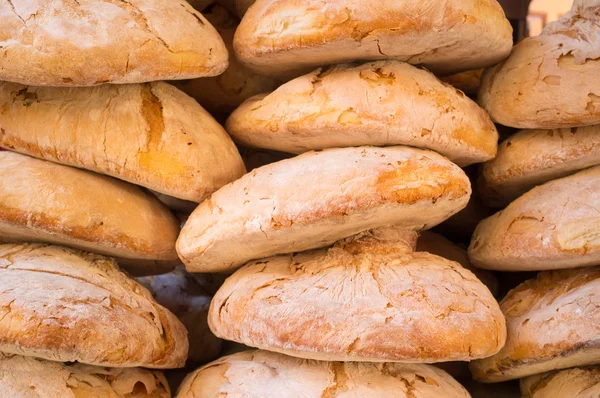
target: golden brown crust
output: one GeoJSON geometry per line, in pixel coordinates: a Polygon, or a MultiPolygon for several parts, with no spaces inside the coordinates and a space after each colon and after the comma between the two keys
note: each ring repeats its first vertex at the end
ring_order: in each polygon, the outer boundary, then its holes
{"type": "Polygon", "coordinates": [[[477,227],[469,248],[469,257],[474,266],[486,269],[519,271],[559,269],[597,265],[600,260],[600,234],[598,233],[600,222],[598,211],[600,207],[600,167],[596,166],[570,176],[548,182],[531,190],[513,202],[505,209],[482,221],[477,227]]]}
{"type": "Polygon", "coordinates": [[[467,250],[462,247],[455,244],[441,235],[430,231],[423,231],[420,235],[417,243],[416,250],[430,253],[458,263],[475,274],[480,281],[488,288],[494,297],[497,297],[499,292],[499,284],[497,278],[491,272],[474,267],[468,259],[467,250]]]}
{"type": "Polygon", "coordinates": [[[188,375],[177,394],[177,398],[200,398],[233,397],[260,398],[271,396],[291,398],[333,398],[344,395],[368,398],[412,398],[416,397],[439,398],[468,398],[469,394],[462,386],[443,371],[432,366],[418,364],[335,362],[327,362],[299,359],[265,351],[255,350],[240,353],[219,359],[188,375]]]}
{"type": "Polygon", "coordinates": [[[155,302],[148,291],[120,271],[115,261],[107,257],[87,253],[61,247],[35,244],[0,245],[0,352],[37,357],[60,362],[77,362],[101,366],[126,367],[171,368],[184,366],[188,351],[187,331],[175,316],[155,302]]]}
{"type": "Polygon", "coordinates": [[[55,88],[29,87],[13,83],[0,82],[0,145],[33,156],[109,175],[181,199],[200,202],[217,189],[243,175],[245,170],[241,157],[230,138],[221,126],[191,98],[172,86],[163,82],[135,85],[106,85],[88,88],[55,88]]]}
{"type": "Polygon", "coordinates": [[[42,360],[31,357],[24,357],[0,353],[0,390],[3,398],[134,398],[171,398],[170,390],[164,375],[160,372],[147,370],[139,368],[106,368],[77,364],[70,365],[42,360]]]}
{"type": "MultiPolygon", "coordinates": [[[[272,77],[257,75],[239,62],[236,57],[232,56],[227,69],[218,76],[183,81],[173,83],[179,88],[198,101],[203,107],[216,116],[223,116],[223,120],[237,107],[247,99],[262,92],[271,91],[278,87],[282,82],[272,77]]],[[[205,10],[203,14],[210,23],[217,29],[229,51],[233,54],[233,39],[235,31],[239,23],[239,19],[228,12],[225,8],[218,5],[214,5],[205,10]]]]}
{"type": "Polygon", "coordinates": [[[168,271],[177,261],[175,242],[179,233],[179,223],[171,213],[153,197],[130,184],[101,175],[37,159],[4,150],[0,155],[0,242],[33,241],[62,244],[120,258],[140,273],[158,273],[168,271]],[[147,263],[156,263],[149,267],[147,263]]]}
{"type": "Polygon", "coordinates": [[[600,164],[600,125],[586,127],[550,130],[521,130],[500,144],[497,157],[483,165],[482,171],[479,183],[482,187],[481,192],[487,203],[494,206],[503,207],[530,189],[547,181],[565,176],[586,168],[600,164]]]}
{"type": "Polygon", "coordinates": [[[251,346],[307,359],[345,361],[433,363],[451,361],[466,361],[491,355],[503,346],[505,338],[504,320],[497,303],[489,291],[473,274],[456,263],[428,253],[411,251],[411,232],[390,228],[383,228],[337,242],[333,247],[250,262],[228,278],[212,300],[209,315],[209,325],[217,336],[251,346]]]}
{"type": "Polygon", "coordinates": [[[545,129],[591,125],[600,123],[600,81],[596,78],[600,69],[600,4],[595,0],[576,0],[571,11],[558,20],[547,25],[540,36],[527,38],[518,43],[507,60],[488,70],[484,74],[479,95],[481,105],[487,110],[494,121],[511,127],[532,129],[536,128],[545,129]]]}
{"type": "Polygon", "coordinates": [[[506,318],[508,333],[506,344],[499,353],[488,358],[471,362],[471,369],[475,378],[485,382],[494,382],[519,378],[552,370],[598,363],[600,356],[600,342],[597,331],[600,320],[600,267],[569,270],[551,271],[539,273],[536,279],[529,280],[510,291],[500,304],[502,310],[506,318]]]}
{"type": "Polygon", "coordinates": [[[258,0],[246,13],[235,35],[234,48],[239,59],[253,69],[262,74],[293,77],[308,72],[321,65],[336,64],[361,60],[392,59],[423,65],[437,73],[446,74],[493,65],[509,55],[512,45],[512,29],[499,4],[494,0],[436,1],[407,0],[369,4],[359,0],[337,0],[325,2],[314,0],[258,0]]]}
{"type": "Polygon", "coordinates": [[[470,183],[463,171],[445,158],[433,152],[404,147],[375,148],[371,147],[327,149],[308,153],[259,168],[216,192],[194,211],[183,228],[177,243],[178,253],[190,272],[212,272],[233,269],[252,259],[326,246],[342,238],[373,228],[393,224],[406,229],[421,230],[432,227],[463,208],[467,203],[470,193],[470,183]]]}
{"type": "Polygon", "coordinates": [[[521,380],[521,392],[523,398],[562,398],[566,397],[577,398],[597,398],[600,394],[600,367],[596,366],[594,367],[574,368],[531,376],[521,380]]]}
{"type": "Polygon", "coordinates": [[[190,346],[188,358],[188,364],[204,364],[218,357],[221,350],[221,341],[209,330],[207,316],[212,296],[192,275],[187,273],[182,266],[169,273],[147,277],[137,278],[135,279],[150,291],[157,302],[176,315],[188,331],[190,346]]]}
{"type": "Polygon", "coordinates": [[[226,128],[236,141],[244,146],[263,148],[292,153],[301,153],[311,150],[339,147],[370,145],[376,146],[407,145],[435,150],[461,166],[490,160],[496,155],[498,134],[494,125],[486,112],[461,92],[441,82],[432,74],[426,71],[398,61],[378,61],[359,65],[349,64],[319,69],[284,84],[272,93],[259,95],[248,100],[232,113],[226,124],[226,128]]]}
{"type": "Polygon", "coordinates": [[[136,83],[160,80],[193,78],[218,75],[226,69],[228,62],[228,52],[218,33],[203,16],[183,0],[165,0],[158,2],[150,0],[37,0],[12,2],[8,0],[0,2],[0,80],[10,81],[37,86],[89,86],[107,83],[136,83]]]}

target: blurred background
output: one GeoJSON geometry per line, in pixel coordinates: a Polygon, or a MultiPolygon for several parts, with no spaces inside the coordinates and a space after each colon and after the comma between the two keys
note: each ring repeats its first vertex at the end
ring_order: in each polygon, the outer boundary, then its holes
{"type": "Polygon", "coordinates": [[[499,0],[505,10],[507,16],[513,26],[515,42],[529,36],[538,36],[546,24],[557,19],[566,13],[571,7],[573,0],[499,0]]]}

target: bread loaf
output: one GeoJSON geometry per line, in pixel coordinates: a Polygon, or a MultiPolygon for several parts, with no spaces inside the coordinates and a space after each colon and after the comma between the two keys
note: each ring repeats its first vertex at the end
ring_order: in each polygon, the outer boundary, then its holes
{"type": "Polygon", "coordinates": [[[504,319],[498,305],[489,291],[472,273],[456,263],[428,253],[412,251],[412,239],[416,233],[395,228],[382,228],[340,241],[330,248],[268,258],[250,262],[228,278],[212,300],[209,315],[209,324],[216,336],[251,346],[302,358],[335,361],[402,362],[427,363],[470,360],[489,356],[499,351],[505,340],[504,319]]]}
{"type": "Polygon", "coordinates": [[[596,0],[576,0],[573,5],[573,9],[558,20],[546,25],[540,36],[527,38],[517,44],[508,59],[487,71],[483,76],[479,97],[482,105],[496,122],[516,128],[545,129],[582,126],[600,124],[600,82],[597,78],[600,68],[600,2],[596,0]]]}
{"type": "Polygon", "coordinates": [[[139,368],[120,369],[116,368],[104,368],[78,364],[65,364],[47,361],[34,358],[3,354],[0,353],[0,389],[3,398],[143,398],[171,398],[171,393],[166,380],[161,372],[151,371],[139,368]]]}
{"type": "Polygon", "coordinates": [[[245,171],[240,155],[224,129],[195,101],[171,85],[161,82],[136,85],[106,85],[90,88],[40,88],[0,82],[0,146],[30,155],[112,176],[176,198],[199,202],[222,186],[240,177],[245,171]]]}
{"type": "Polygon", "coordinates": [[[148,289],[158,303],[166,308],[178,317],[189,333],[189,348],[188,363],[201,364],[208,362],[218,357],[221,350],[221,341],[209,330],[207,319],[211,298],[211,294],[203,289],[196,279],[182,269],[184,267],[179,267],[172,272],[160,275],[137,278],[136,280],[148,289]]]}
{"type": "Polygon", "coordinates": [[[513,202],[505,209],[482,221],[475,231],[469,249],[469,257],[474,266],[487,269],[510,271],[526,271],[568,268],[597,265],[600,260],[600,217],[597,209],[600,209],[600,167],[596,166],[570,176],[548,182],[531,190],[513,202]]]}
{"type": "Polygon", "coordinates": [[[161,80],[193,78],[218,75],[226,69],[228,62],[227,49],[217,32],[203,16],[183,0],[146,0],[124,1],[86,0],[71,1],[65,0],[33,0],[29,1],[3,1],[0,5],[0,80],[8,81],[37,86],[89,86],[107,83],[136,83],[161,80]]]}
{"type": "Polygon", "coordinates": [[[162,273],[172,269],[178,262],[175,244],[179,231],[179,222],[157,199],[133,185],[108,177],[3,150],[0,154],[0,242],[47,242],[65,245],[116,257],[130,270],[138,274],[162,273]]]}
{"type": "Polygon", "coordinates": [[[301,153],[311,150],[338,147],[369,145],[379,146],[398,145],[407,145],[435,150],[461,166],[490,160],[496,155],[498,134],[489,116],[470,99],[461,92],[439,81],[433,74],[405,63],[394,61],[378,61],[359,65],[341,65],[315,71],[286,83],[270,94],[261,94],[248,100],[232,113],[226,124],[226,128],[236,141],[246,146],[271,149],[284,152],[301,153]]]}
{"type": "Polygon", "coordinates": [[[0,246],[0,352],[41,358],[61,362],[78,362],[92,365],[118,367],[174,368],[183,366],[188,354],[187,332],[177,318],[163,307],[157,304],[146,289],[120,271],[115,261],[106,257],[56,246],[33,244],[9,244],[0,246]]]}
{"type": "MultiPolygon", "coordinates": [[[[230,59],[228,68],[219,76],[188,80],[173,83],[179,88],[194,98],[206,109],[214,115],[224,120],[232,111],[248,98],[266,91],[272,91],[282,83],[273,77],[258,75],[247,68],[233,56],[230,59]]],[[[235,31],[239,23],[239,19],[233,15],[223,7],[219,5],[214,5],[204,11],[205,18],[217,29],[229,51],[233,54],[233,39],[235,31]]]]}
{"type": "Polygon", "coordinates": [[[444,76],[440,78],[443,82],[447,83],[469,95],[476,95],[479,90],[481,82],[481,78],[484,71],[483,69],[477,69],[458,73],[448,76],[444,76]]]}
{"type": "Polygon", "coordinates": [[[427,252],[458,263],[475,274],[480,281],[488,288],[494,297],[497,297],[499,292],[499,284],[497,278],[491,272],[473,267],[468,258],[467,250],[455,244],[441,235],[430,231],[423,231],[420,235],[417,243],[416,250],[422,252],[427,252]]]}
{"type": "Polygon", "coordinates": [[[550,130],[521,130],[500,144],[497,157],[483,165],[480,180],[481,192],[487,203],[493,206],[501,207],[506,205],[535,186],[550,180],[566,176],[582,169],[600,164],[600,125],[586,127],[550,130]]]}
{"type": "Polygon", "coordinates": [[[432,71],[443,75],[493,65],[509,55],[512,45],[512,28],[497,0],[429,1],[416,0],[386,1],[373,4],[361,0],[331,1],[257,0],[246,13],[235,35],[234,46],[236,54],[241,61],[259,73],[278,76],[297,76],[310,71],[319,66],[362,60],[393,59],[426,66],[432,71]]]}
{"type": "Polygon", "coordinates": [[[593,367],[575,368],[550,372],[538,375],[531,376],[521,380],[521,390],[523,398],[562,398],[566,397],[579,398],[596,398],[600,396],[600,367],[593,367]]]}
{"type": "MultiPolygon", "coordinates": [[[[474,378],[486,382],[494,382],[520,378],[552,370],[600,363],[600,342],[598,338],[598,327],[600,318],[600,267],[542,272],[534,279],[527,281],[509,292],[499,305],[505,315],[508,332],[506,344],[499,353],[487,358],[470,363],[474,378]]],[[[574,396],[566,394],[560,397],[574,396]]]]}
{"type": "Polygon", "coordinates": [[[255,398],[274,397],[297,398],[347,397],[376,398],[471,398],[465,389],[445,372],[432,366],[414,364],[384,363],[380,364],[348,362],[325,362],[299,359],[265,351],[256,350],[243,352],[220,359],[188,375],[179,390],[176,398],[231,398],[236,397],[255,398]]]}
{"type": "Polygon", "coordinates": [[[311,152],[256,169],[240,179],[220,189],[194,211],[183,228],[177,243],[177,251],[190,272],[213,272],[233,269],[252,259],[326,246],[340,239],[372,228],[395,224],[402,228],[418,230],[428,229],[454,214],[466,205],[471,191],[469,181],[462,170],[445,158],[433,152],[404,147],[375,148],[369,147],[358,147],[311,152]]]}

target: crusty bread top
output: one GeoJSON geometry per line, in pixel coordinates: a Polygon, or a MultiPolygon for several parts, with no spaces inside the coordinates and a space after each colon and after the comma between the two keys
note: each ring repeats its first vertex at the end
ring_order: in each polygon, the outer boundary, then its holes
{"type": "MultiPolygon", "coordinates": [[[[224,120],[231,112],[248,98],[266,91],[272,91],[280,85],[281,81],[272,77],[259,75],[249,69],[240,63],[235,56],[231,56],[228,69],[218,76],[174,82],[176,86],[198,101],[202,106],[218,118],[224,120]]],[[[205,10],[203,14],[210,23],[217,29],[229,51],[233,54],[233,39],[235,31],[239,23],[239,19],[233,15],[225,8],[217,4],[205,10]]]]}
{"type": "Polygon", "coordinates": [[[178,253],[190,272],[212,272],[233,269],[252,259],[326,246],[340,239],[368,229],[394,224],[406,229],[422,230],[430,228],[462,209],[468,201],[471,192],[469,180],[460,168],[436,153],[407,147],[390,147],[386,148],[358,147],[311,152],[256,169],[238,180],[220,189],[194,211],[183,228],[177,243],[178,253]]]}
{"type": "Polygon", "coordinates": [[[475,230],[469,249],[469,257],[474,266],[487,269],[516,271],[557,269],[597,265],[600,261],[600,214],[600,165],[580,172],[573,175],[548,182],[533,189],[514,201],[505,209],[482,221],[475,230]]]}
{"type": "Polygon", "coordinates": [[[146,289],[120,271],[115,261],[109,258],[56,246],[33,244],[0,245],[0,352],[37,357],[62,362],[77,362],[102,366],[125,367],[171,368],[183,366],[187,357],[188,345],[186,330],[173,314],[157,304],[146,289]]]}
{"type": "Polygon", "coordinates": [[[377,61],[360,65],[346,64],[317,70],[286,83],[270,94],[262,94],[249,99],[231,114],[225,128],[236,141],[246,146],[264,148],[293,153],[301,153],[311,150],[335,147],[370,145],[376,146],[407,145],[435,150],[461,166],[490,160],[496,155],[498,134],[493,123],[485,111],[460,91],[439,81],[433,74],[406,63],[395,61],[377,61]]]}
{"type": "Polygon", "coordinates": [[[347,396],[367,398],[470,398],[468,392],[457,382],[445,372],[433,366],[414,364],[384,363],[380,364],[345,362],[327,362],[299,359],[265,351],[256,350],[242,352],[219,359],[188,375],[178,391],[177,398],[231,398],[236,397],[255,398],[274,397],[297,398],[330,398],[347,396]]]}
{"type": "Polygon", "coordinates": [[[0,353],[0,389],[3,398],[143,398],[171,398],[171,393],[166,380],[161,372],[147,370],[139,368],[106,368],[77,364],[70,365],[42,360],[30,357],[25,357],[0,353]]]}
{"type": "Polygon", "coordinates": [[[159,275],[137,278],[135,279],[150,291],[157,302],[176,315],[188,331],[190,345],[188,363],[203,364],[218,357],[221,350],[221,341],[210,331],[207,321],[208,310],[212,296],[193,276],[189,274],[180,266],[171,272],[159,275]]]}
{"type": "Polygon", "coordinates": [[[509,58],[484,74],[479,94],[480,102],[496,122],[516,128],[559,128],[600,124],[600,81],[597,77],[600,70],[600,3],[596,0],[579,0],[574,3],[572,10],[556,21],[546,25],[540,36],[527,38],[516,45],[509,58]]]}
{"type": "Polygon", "coordinates": [[[497,279],[494,274],[486,270],[479,269],[473,266],[468,259],[467,250],[450,241],[442,235],[429,231],[423,231],[420,235],[416,246],[416,250],[430,253],[458,263],[475,274],[480,281],[486,285],[494,297],[497,297],[499,290],[499,284],[497,279]]]}
{"type": "Polygon", "coordinates": [[[501,207],[506,205],[535,186],[550,180],[562,177],[588,167],[600,164],[600,125],[567,129],[545,130],[521,130],[500,144],[497,157],[483,165],[480,181],[482,195],[490,205],[501,207]]]}
{"type": "Polygon", "coordinates": [[[86,88],[56,88],[30,87],[12,83],[0,82],[0,145],[30,155],[116,177],[180,199],[200,202],[217,189],[243,175],[246,169],[233,142],[221,126],[194,100],[173,86],[163,82],[135,85],[108,85],[86,88]]]}
{"type": "Polygon", "coordinates": [[[319,66],[360,60],[395,59],[425,66],[437,73],[446,74],[493,65],[509,55],[512,45],[512,28],[497,0],[463,0],[427,1],[417,0],[383,1],[371,3],[360,0],[331,0],[326,2],[315,0],[257,0],[245,14],[235,36],[234,45],[236,54],[241,61],[260,73],[279,76],[298,76],[319,66]]]}
{"type": "Polygon", "coordinates": [[[598,338],[598,326],[600,322],[600,267],[542,272],[534,279],[527,281],[509,292],[500,304],[502,310],[506,318],[508,333],[506,344],[499,353],[488,358],[471,362],[471,369],[476,379],[488,382],[494,382],[519,378],[552,370],[592,364],[600,362],[600,342],[598,338]]]}
{"type": "Polygon", "coordinates": [[[382,228],[340,241],[330,248],[268,258],[250,262],[228,278],[212,300],[209,315],[209,325],[217,336],[251,346],[303,358],[321,360],[387,362],[394,361],[424,363],[463,361],[486,357],[500,350],[506,340],[504,319],[496,301],[485,286],[470,272],[456,263],[428,253],[411,251],[415,233],[394,228],[382,228]]]}
{"type": "Polygon", "coordinates": [[[228,62],[228,52],[218,33],[203,16],[183,0],[130,0],[124,1],[102,0],[41,0],[19,1],[2,0],[0,4],[0,80],[9,81],[38,86],[89,86],[107,83],[135,83],[162,80],[192,78],[218,75],[226,69],[228,62]]]}
{"type": "Polygon", "coordinates": [[[575,368],[550,372],[538,375],[531,376],[521,380],[521,388],[522,398],[595,398],[600,397],[600,367],[591,367],[575,368]]]}
{"type": "Polygon", "coordinates": [[[58,243],[124,259],[134,260],[157,260],[165,262],[164,266],[146,267],[139,264],[137,272],[164,272],[172,267],[169,263],[176,261],[175,242],[179,233],[179,224],[176,218],[154,197],[135,186],[112,178],[15,153],[2,151],[0,155],[0,242],[17,241],[32,241],[58,243]]]}

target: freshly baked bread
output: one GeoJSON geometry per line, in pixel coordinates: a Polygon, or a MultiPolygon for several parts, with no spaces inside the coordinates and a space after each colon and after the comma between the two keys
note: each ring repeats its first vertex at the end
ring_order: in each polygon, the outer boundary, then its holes
{"type": "Polygon", "coordinates": [[[408,145],[435,150],[461,166],[493,159],[497,151],[498,133],[487,113],[461,92],[441,82],[431,73],[408,64],[396,61],[379,61],[358,65],[340,65],[318,70],[288,82],[270,94],[262,94],[251,98],[234,111],[227,121],[226,129],[236,141],[246,146],[264,148],[293,153],[302,153],[310,150],[337,147],[368,145],[380,146],[395,145],[408,145]]]}
{"type": "Polygon", "coordinates": [[[211,294],[204,290],[200,283],[189,274],[184,271],[182,266],[173,271],[162,275],[137,278],[136,280],[150,290],[156,301],[177,316],[188,331],[190,347],[189,348],[188,363],[196,364],[205,363],[218,357],[221,350],[221,341],[209,330],[207,319],[211,298],[211,294]]]}
{"type": "Polygon", "coordinates": [[[568,268],[597,265],[600,261],[600,217],[597,209],[600,209],[600,165],[569,176],[548,182],[531,190],[513,202],[505,209],[482,221],[475,230],[469,249],[469,257],[473,265],[481,268],[508,271],[531,271],[568,268]]]}
{"type": "Polygon", "coordinates": [[[195,101],[171,85],[161,82],[139,85],[107,85],[91,88],[40,88],[0,82],[0,146],[41,158],[110,175],[176,198],[200,202],[217,189],[243,175],[245,171],[240,155],[224,129],[195,101]]]}
{"type": "Polygon", "coordinates": [[[420,235],[417,243],[416,250],[433,254],[458,263],[475,274],[481,282],[486,285],[494,297],[498,297],[499,289],[499,284],[497,279],[491,272],[473,267],[469,261],[466,250],[447,239],[442,235],[429,231],[423,231],[420,235]]]}
{"type": "Polygon", "coordinates": [[[444,371],[432,366],[417,364],[384,363],[324,362],[294,358],[265,351],[255,350],[240,353],[222,358],[203,367],[188,375],[178,391],[177,398],[194,398],[239,397],[254,398],[275,397],[298,398],[347,397],[376,398],[471,398],[466,390],[444,371]]]}
{"type": "Polygon", "coordinates": [[[183,366],[187,357],[188,345],[186,330],[173,314],[155,302],[150,293],[143,287],[120,271],[115,261],[106,257],[56,246],[33,244],[9,244],[0,246],[0,352],[36,357],[61,362],[77,362],[101,366],[124,367],[171,368],[183,366]]]}
{"type": "Polygon", "coordinates": [[[483,166],[480,180],[481,192],[487,203],[493,206],[502,207],[532,188],[547,181],[565,176],[588,167],[600,164],[600,125],[586,127],[551,130],[522,130],[500,144],[497,157],[483,166]]]}
{"type": "Polygon", "coordinates": [[[70,365],[27,357],[8,355],[0,353],[0,389],[3,398],[143,398],[171,398],[170,390],[164,375],[160,372],[147,370],[139,368],[106,368],[77,364],[70,365]]]}
{"type": "Polygon", "coordinates": [[[467,206],[462,210],[443,222],[434,229],[445,236],[449,236],[453,239],[467,244],[471,241],[472,235],[479,222],[491,215],[493,212],[485,205],[481,199],[479,190],[477,184],[472,184],[473,191],[467,206]]]}
{"type": "Polygon", "coordinates": [[[123,1],[89,0],[68,1],[64,0],[38,0],[9,2],[0,2],[0,80],[16,82],[36,86],[90,86],[108,83],[136,83],[161,80],[193,78],[218,75],[226,69],[228,62],[228,52],[218,33],[203,16],[183,0],[149,0],[123,1]]]}
{"type": "Polygon", "coordinates": [[[234,46],[238,58],[252,69],[262,74],[280,76],[297,76],[320,66],[361,60],[394,59],[425,66],[434,72],[443,75],[493,65],[508,56],[512,47],[512,28],[497,0],[457,0],[424,3],[420,0],[385,1],[374,4],[360,0],[334,0],[325,2],[314,0],[299,1],[291,0],[257,0],[246,13],[235,35],[234,46]]]}
{"type": "Polygon", "coordinates": [[[508,334],[506,344],[499,353],[488,358],[471,362],[471,369],[475,378],[487,382],[494,382],[519,378],[556,369],[588,365],[600,362],[600,341],[598,337],[598,327],[600,319],[600,267],[541,272],[536,278],[525,282],[509,292],[499,305],[505,315],[508,334]]]}
{"type": "Polygon", "coordinates": [[[219,190],[194,211],[183,228],[177,243],[177,250],[188,271],[195,272],[227,271],[257,258],[327,246],[340,239],[373,228],[395,224],[405,229],[422,230],[430,228],[462,209],[468,201],[471,191],[469,180],[460,168],[443,157],[433,152],[404,147],[374,148],[370,147],[358,147],[311,152],[259,168],[219,190]]]}
{"type": "MultiPolygon", "coordinates": [[[[222,116],[223,120],[237,107],[250,97],[268,91],[272,91],[282,83],[278,80],[271,77],[258,75],[241,64],[233,55],[227,69],[223,74],[215,77],[187,80],[175,83],[176,86],[194,98],[207,110],[216,116],[222,116]]],[[[205,10],[203,14],[206,18],[217,29],[229,51],[233,54],[233,36],[240,20],[220,5],[214,5],[205,10]]]]}
{"type": "Polygon", "coordinates": [[[496,122],[512,127],[533,129],[538,128],[547,129],[591,125],[600,123],[600,81],[597,77],[600,70],[600,2],[596,0],[575,0],[572,10],[557,21],[547,24],[540,36],[527,38],[516,45],[509,58],[486,72],[483,77],[479,97],[482,105],[496,122]]]}
{"type": "Polygon", "coordinates": [[[596,398],[600,397],[600,367],[594,367],[574,368],[565,370],[557,371],[531,376],[521,380],[521,390],[523,398],[596,398]]]}
{"type": "Polygon", "coordinates": [[[115,257],[131,270],[139,274],[161,273],[172,269],[178,260],[175,245],[179,230],[179,222],[157,199],[133,185],[108,177],[11,152],[3,151],[0,155],[0,242],[48,242],[70,246],[115,257]]]}
{"type": "Polygon", "coordinates": [[[213,299],[209,313],[209,324],[216,336],[250,346],[308,359],[341,361],[398,362],[428,363],[470,360],[494,355],[504,345],[506,334],[503,316],[497,303],[489,291],[474,275],[459,264],[425,252],[413,252],[410,243],[417,233],[396,228],[382,228],[357,235],[338,242],[330,248],[268,258],[250,262],[227,279],[213,299]]]}
{"type": "Polygon", "coordinates": [[[474,95],[478,93],[480,86],[481,82],[481,78],[484,71],[483,69],[478,69],[474,70],[471,70],[439,78],[444,82],[449,84],[469,95],[474,95]]]}

